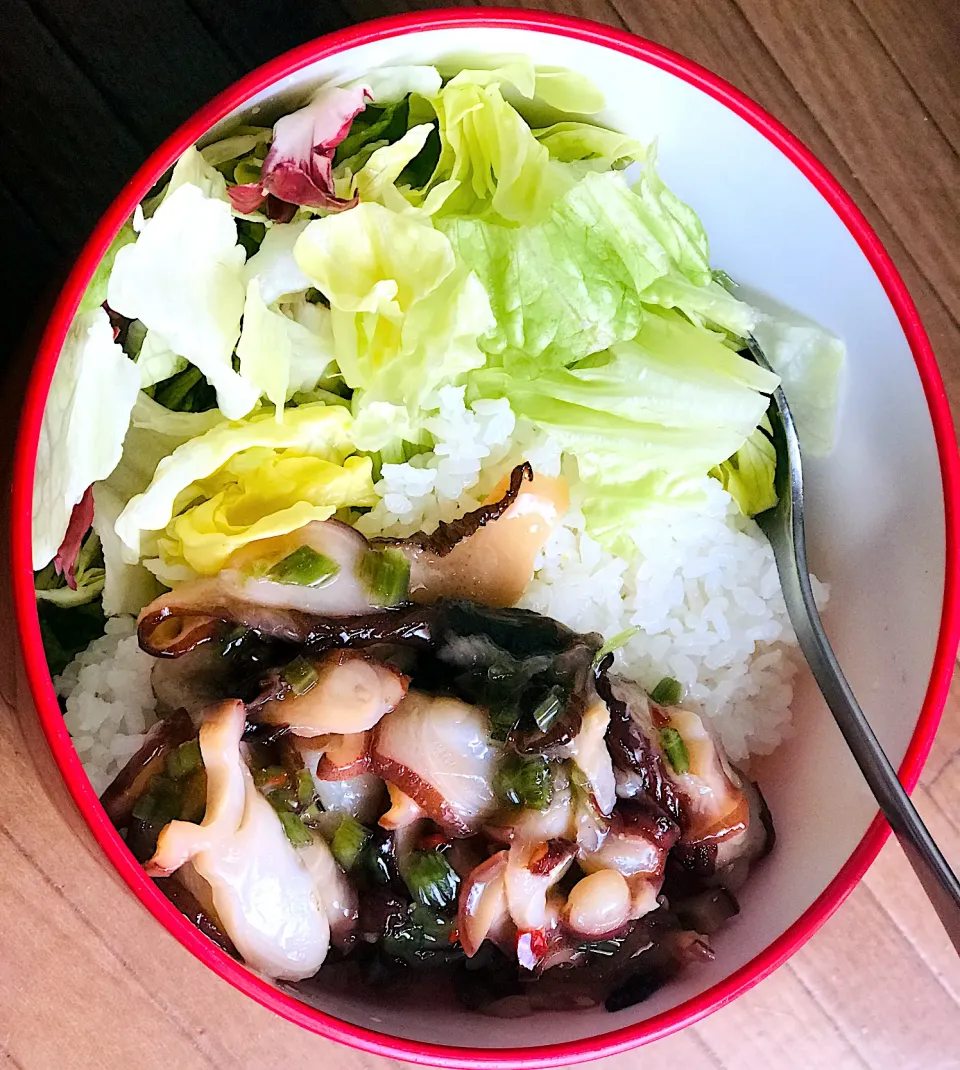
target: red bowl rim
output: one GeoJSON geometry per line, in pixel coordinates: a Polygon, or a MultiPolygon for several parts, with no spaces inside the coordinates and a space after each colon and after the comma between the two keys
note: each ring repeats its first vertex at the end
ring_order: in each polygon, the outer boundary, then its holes
{"type": "Polygon", "coordinates": [[[16,621],[28,679],[43,731],[73,799],[113,866],[154,917],[201,961],[241,991],[287,1019],[321,1035],[374,1054],[426,1064],[456,1067],[554,1067],[615,1054],[667,1035],[706,1016],[762,980],[786,960],[833,914],[873,862],[890,831],[879,815],[832,882],[795,923],[751,961],[703,993],[645,1021],[585,1039],[526,1048],[485,1049],[434,1044],[393,1037],[345,1022],[305,1005],[251,973],[204,937],[162,894],[143,873],[106,816],[70,742],[46,666],[34,597],[31,544],[33,475],[43,409],[60,349],[85,288],[114,235],[159,176],[214,124],[257,93],[310,64],[352,47],[400,35],[443,28],[470,29],[478,26],[529,29],[602,45],[642,60],[679,77],[725,105],[761,133],[809,179],[843,221],[872,266],[898,316],[916,363],[929,407],[943,480],[946,535],[945,589],[938,644],[923,707],[899,772],[902,782],[912,790],[934,738],[951,681],[960,634],[960,585],[958,581],[960,459],[947,398],[930,344],[902,278],[865,217],[821,162],[785,127],[737,89],[699,65],[649,40],[578,18],[527,10],[470,8],[419,12],[363,23],[308,42],[266,63],[218,95],[168,138],[139,169],[100,220],[78,258],[60,294],[41,341],[22,411],[14,462],[11,526],[11,561],[16,621]]]}

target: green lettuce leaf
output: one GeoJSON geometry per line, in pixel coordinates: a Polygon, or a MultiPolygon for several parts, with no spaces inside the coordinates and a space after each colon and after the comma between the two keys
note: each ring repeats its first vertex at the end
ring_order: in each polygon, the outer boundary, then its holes
{"type": "Polygon", "coordinates": [[[736,501],[742,513],[747,516],[753,516],[775,506],[778,500],[775,488],[776,450],[771,437],[772,432],[768,418],[764,417],[762,422],[733,456],[711,470],[709,474],[718,480],[736,501]]]}
{"type": "Polygon", "coordinates": [[[45,407],[38,446],[34,483],[33,520],[33,569],[39,570],[54,558],[65,535],[73,508],[92,484],[108,476],[121,458],[122,445],[140,385],[140,372],[114,340],[110,320],[102,308],[76,315],[61,352],[45,407]]]}
{"type": "Polygon", "coordinates": [[[676,313],[650,313],[636,337],[571,368],[544,369],[533,377],[519,378],[496,368],[471,375],[471,391],[484,397],[508,397],[516,415],[547,431],[577,462],[582,478],[601,484],[637,482],[658,473],[701,477],[737,452],[761,421],[778,378],[733,352],[712,333],[692,325],[676,313]]]}
{"type": "Polygon", "coordinates": [[[136,241],[137,236],[132,224],[128,222],[122,227],[102,258],[82,298],[78,310],[80,314],[100,307],[107,300],[108,282],[118,250],[136,241]]]}
{"type": "Polygon", "coordinates": [[[333,361],[333,345],[329,311],[317,308],[322,330],[317,333],[261,300],[258,280],[254,277],[248,284],[241,335],[237,347],[241,374],[275,405],[276,420],[283,421],[285,402],[297,392],[314,389],[333,361]]]}
{"type": "Polygon", "coordinates": [[[638,193],[631,190],[620,172],[590,173],[553,204],[547,219],[532,226],[508,228],[477,218],[437,218],[436,226],[448,235],[459,257],[476,272],[490,296],[497,327],[481,341],[484,349],[508,363],[567,364],[635,336],[645,318],[644,306],[678,307],[695,321],[746,333],[756,320],[756,312],[725,291],[704,269],[706,250],[699,221],[652,177],[638,193]]]}
{"type": "MultiPolygon", "coordinates": [[[[326,462],[338,469],[354,451],[350,414],[344,407],[315,404],[287,409],[283,424],[276,422],[273,412],[260,412],[239,423],[222,422],[197,437],[191,438],[160,460],[146,490],[131,497],[116,520],[115,530],[123,546],[124,560],[136,564],[153,543],[145,535],[162,531],[196,497],[195,486],[211,477],[239,455],[260,449],[256,464],[245,473],[251,495],[261,501],[280,498],[282,487],[287,487],[293,496],[285,515],[286,532],[313,519],[326,519],[336,510],[312,508],[300,495],[302,489],[296,480],[275,486],[269,494],[253,482],[266,470],[266,456],[280,453],[284,459],[308,458],[326,462]]],[[[236,518],[230,520],[230,536],[237,545],[236,518]]],[[[216,516],[207,518],[208,524],[215,524],[216,516]]],[[[282,533],[272,528],[267,534],[282,533]]]]}
{"type": "Polygon", "coordinates": [[[239,418],[250,412],[258,398],[258,390],[233,370],[232,355],[239,336],[244,297],[243,270],[246,253],[237,240],[237,230],[229,204],[206,195],[202,189],[186,182],[164,199],[150,219],[141,219],[138,241],[119,250],[108,283],[108,299],[111,309],[141,322],[172,350],[198,368],[216,391],[219,407],[229,418],[239,418]]]}
{"type": "Polygon", "coordinates": [[[590,165],[591,170],[604,171],[631,161],[642,161],[646,153],[644,146],[639,142],[621,133],[583,122],[563,121],[533,132],[536,139],[547,148],[552,158],[568,163],[577,162],[590,165]]]}
{"type": "Polygon", "coordinates": [[[486,294],[475,275],[457,263],[450,240],[417,213],[395,213],[374,202],[362,202],[355,209],[311,222],[297,243],[294,254],[301,269],[329,301],[335,356],[346,384],[355,391],[353,402],[358,422],[352,431],[358,448],[377,451],[400,437],[416,440],[425,404],[434,391],[484,363],[476,338],[494,325],[486,294]]]}

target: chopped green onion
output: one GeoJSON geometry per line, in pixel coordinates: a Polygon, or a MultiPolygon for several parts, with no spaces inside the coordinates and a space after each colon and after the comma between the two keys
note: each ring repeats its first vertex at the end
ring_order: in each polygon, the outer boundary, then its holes
{"type": "Polygon", "coordinates": [[[318,802],[313,802],[300,812],[299,816],[304,823],[311,826],[320,821],[324,812],[321,808],[318,802]]]}
{"type": "Polygon", "coordinates": [[[253,770],[254,785],[262,792],[268,793],[287,784],[287,771],[280,766],[268,766],[268,767],[253,770]]]}
{"type": "Polygon", "coordinates": [[[663,677],[650,694],[653,701],[659,705],[668,706],[676,706],[682,698],[682,686],[676,679],[669,677],[663,677]]]}
{"type": "Polygon", "coordinates": [[[339,572],[339,565],[330,558],[303,544],[268,570],[267,577],[276,582],[283,584],[305,586],[318,588],[326,586],[335,579],[339,572]]]}
{"type": "Polygon", "coordinates": [[[441,908],[448,906],[456,901],[460,878],[441,853],[435,850],[418,851],[411,853],[402,866],[402,877],[412,897],[421,904],[441,908]]]}
{"type": "Polygon", "coordinates": [[[381,550],[369,550],[362,557],[359,569],[359,575],[373,603],[380,606],[393,606],[405,600],[408,596],[410,576],[410,563],[401,550],[393,548],[388,548],[381,550]]]}
{"type": "Polygon", "coordinates": [[[294,812],[297,810],[296,796],[289,788],[286,787],[273,790],[266,797],[275,810],[279,813],[294,812]]]}
{"type": "Polygon", "coordinates": [[[533,710],[533,718],[540,732],[547,732],[563,709],[565,704],[566,697],[564,690],[554,685],[544,696],[533,710]]]}
{"type": "Polygon", "coordinates": [[[288,812],[278,812],[278,816],[289,841],[295,847],[304,847],[313,843],[313,835],[296,814],[288,812]]]}
{"type": "Polygon", "coordinates": [[[315,787],[312,775],[309,770],[305,768],[301,768],[295,773],[297,803],[302,808],[307,808],[314,802],[315,796],[315,787]]]}
{"type": "Polygon", "coordinates": [[[182,744],[166,755],[165,764],[166,773],[172,780],[181,780],[203,766],[202,758],[198,740],[194,739],[182,744]]]}
{"type": "Polygon", "coordinates": [[[543,811],[548,808],[553,795],[553,783],[551,771],[547,760],[542,756],[524,756],[516,753],[507,755],[501,762],[494,777],[494,790],[501,799],[513,805],[543,811]]]}
{"type": "Polygon", "coordinates": [[[302,656],[299,656],[283,668],[281,675],[284,681],[288,684],[295,695],[299,697],[311,690],[318,680],[318,672],[312,663],[302,656]]]}
{"type": "Polygon", "coordinates": [[[664,752],[675,772],[679,774],[683,774],[689,771],[690,765],[688,751],[680,734],[673,726],[660,729],[660,741],[664,752]]]}
{"type": "Polygon", "coordinates": [[[622,647],[640,631],[639,626],[632,626],[618,633],[604,642],[594,657],[594,666],[598,666],[606,657],[622,647]]]}
{"type": "Polygon", "coordinates": [[[370,836],[370,832],[350,815],[344,815],[331,841],[331,850],[337,862],[343,870],[349,872],[356,863],[370,836]]]}

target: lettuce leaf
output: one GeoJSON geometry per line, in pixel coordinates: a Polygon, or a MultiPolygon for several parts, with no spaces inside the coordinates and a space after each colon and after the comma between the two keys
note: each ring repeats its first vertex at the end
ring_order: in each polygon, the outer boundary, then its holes
{"type": "Polygon", "coordinates": [[[195,146],[191,146],[181,155],[173,169],[170,180],[163,194],[161,203],[169,199],[175,191],[184,185],[192,185],[200,189],[205,197],[229,203],[225,177],[205,157],[195,146]]]}
{"type": "Polygon", "coordinates": [[[109,318],[102,308],[77,314],[67,335],[50,387],[40,432],[34,482],[33,521],[33,565],[37,571],[53,559],[65,536],[73,509],[93,483],[108,476],[120,460],[123,442],[140,384],[140,373],[114,340],[109,318]]]}
{"type": "Polygon", "coordinates": [[[136,241],[137,236],[132,224],[128,222],[124,224],[102,258],[82,298],[78,309],[79,313],[88,312],[100,307],[107,300],[108,282],[116,256],[120,249],[136,241]]]}
{"type": "Polygon", "coordinates": [[[768,301],[760,304],[763,315],[754,328],[754,335],[771,365],[782,378],[803,448],[812,456],[827,456],[833,447],[841,372],[846,352],[845,345],[841,340],[812,321],[781,306],[774,306],[768,301]]]}
{"type": "Polygon", "coordinates": [[[591,170],[609,170],[620,164],[632,161],[642,161],[646,153],[644,146],[639,142],[621,133],[587,123],[571,121],[563,121],[533,132],[536,139],[547,148],[552,158],[568,163],[589,163],[591,170]]]}
{"type": "Polygon", "coordinates": [[[124,558],[124,547],[116,531],[115,523],[129,500],[149,486],[160,461],[185,442],[224,422],[223,417],[217,410],[202,413],[174,412],[157,403],[142,391],[134,404],[130,426],[124,440],[121,460],[107,479],[93,485],[94,511],[93,527],[101,542],[105,574],[102,600],[103,610],[107,615],[136,614],[159,593],[156,578],[140,563],[132,563],[124,558]]]}
{"type": "Polygon", "coordinates": [[[258,399],[258,390],[232,370],[232,354],[239,335],[244,296],[242,277],[245,253],[237,241],[237,232],[229,204],[206,196],[196,185],[184,184],[163,201],[149,220],[141,220],[138,240],[118,251],[107,288],[110,307],[125,316],[140,320],[164,342],[168,348],[197,367],[216,390],[219,409],[229,418],[239,418],[249,413],[258,399]]]}
{"type": "Polygon", "coordinates": [[[523,96],[532,97],[535,87],[533,68],[519,63],[518,69],[502,68],[491,71],[462,71],[449,81],[432,102],[438,116],[441,149],[437,167],[424,192],[443,181],[455,180],[459,185],[443,206],[443,213],[481,215],[487,219],[510,224],[528,224],[544,217],[553,201],[577,179],[572,169],[551,158],[548,149],[536,140],[527,122],[503,96],[501,82],[512,82],[523,96]]]}
{"type": "Polygon", "coordinates": [[[590,173],[554,203],[546,220],[531,226],[508,228],[477,218],[437,218],[436,224],[450,239],[457,254],[477,274],[489,294],[497,326],[480,343],[488,353],[505,361],[535,366],[567,364],[635,336],[645,318],[645,306],[677,307],[699,323],[706,321],[745,334],[756,320],[756,313],[713,281],[706,264],[705,240],[697,218],[651,177],[638,193],[631,190],[620,172],[590,173]]]}
{"type": "Polygon", "coordinates": [[[340,466],[353,451],[350,414],[345,408],[316,403],[289,409],[282,424],[276,421],[272,412],[260,412],[241,422],[222,422],[204,433],[185,442],[159,461],[146,489],[132,496],[118,517],[115,530],[123,545],[124,559],[133,564],[141,559],[145,535],[160,532],[192,500],[188,488],[212,476],[238,454],[258,448],[276,451],[281,450],[292,456],[314,457],[340,466]]]}
{"type": "Polygon", "coordinates": [[[171,377],[185,369],[188,362],[173,352],[166,343],[156,332],[147,330],[144,336],[135,360],[141,376],[141,388],[145,389],[171,377]]]}
{"type": "Polygon", "coordinates": [[[294,253],[301,268],[329,302],[335,355],[346,385],[355,390],[354,403],[357,420],[353,432],[358,448],[376,451],[400,437],[416,439],[424,407],[433,391],[483,364],[484,357],[477,344],[478,335],[494,326],[487,296],[475,275],[458,265],[449,240],[420,215],[395,213],[371,201],[350,211],[311,222],[299,240],[294,253]],[[384,406],[390,406],[390,419],[384,419],[384,406]]]}
{"type": "Polygon", "coordinates": [[[322,332],[315,332],[276,309],[268,306],[261,297],[258,280],[254,277],[248,284],[241,335],[237,348],[241,374],[275,405],[276,420],[283,421],[285,402],[297,392],[314,389],[333,361],[333,340],[327,311],[318,309],[322,332]]]}
{"type": "Polygon", "coordinates": [[[709,474],[718,480],[736,501],[742,513],[747,516],[753,516],[775,506],[778,500],[775,488],[776,455],[769,419],[765,418],[736,453],[726,461],[711,470],[709,474]]]}
{"type": "Polygon", "coordinates": [[[649,314],[636,338],[571,368],[546,369],[531,378],[519,378],[496,368],[471,375],[472,391],[484,397],[508,397],[514,412],[547,432],[576,458],[581,477],[599,484],[636,482],[660,473],[701,477],[738,451],[760,422],[779,379],[729,349],[713,334],[691,324],[676,313],[649,314]]]}
{"type": "Polygon", "coordinates": [[[198,574],[213,575],[223,568],[232,553],[247,543],[289,533],[310,522],[328,520],[338,509],[374,505],[377,499],[372,482],[372,460],[368,457],[350,456],[340,463],[314,456],[298,456],[255,447],[232,457],[214,476],[190,485],[182,496],[206,499],[173,517],[157,544],[164,570],[186,568],[198,574]]]}
{"type": "Polygon", "coordinates": [[[284,224],[276,223],[268,227],[258,250],[247,262],[243,271],[243,278],[247,288],[252,280],[257,279],[261,299],[269,306],[283,297],[301,293],[309,288],[310,282],[297,265],[293,252],[296,243],[309,221],[302,220],[284,224]]]}

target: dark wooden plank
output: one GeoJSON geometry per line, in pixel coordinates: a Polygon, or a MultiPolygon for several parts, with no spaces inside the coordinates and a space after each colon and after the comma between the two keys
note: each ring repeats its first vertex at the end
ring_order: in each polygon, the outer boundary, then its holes
{"type": "MultiPolygon", "coordinates": [[[[31,9],[57,44],[98,91],[110,109],[147,147],[152,148],[204,103],[244,72],[241,66],[229,58],[217,40],[181,0],[151,0],[134,4],[102,5],[83,0],[59,0],[55,3],[31,2],[31,9]]],[[[246,18],[243,22],[248,31],[254,20],[246,18]]]]}
{"type": "Polygon", "coordinates": [[[932,0],[911,6],[906,17],[903,3],[898,0],[854,0],[858,8],[899,71],[954,149],[960,153],[960,64],[956,61],[960,42],[960,5],[954,0],[932,0]]]}
{"type": "Polygon", "coordinates": [[[954,319],[960,320],[960,251],[953,228],[945,223],[960,218],[960,158],[927,113],[870,28],[852,0],[811,0],[804,4],[764,0],[739,0],[739,6],[865,189],[941,297],[954,319]]]}
{"type": "Polygon", "coordinates": [[[341,5],[331,0],[321,0],[317,3],[305,3],[301,0],[274,0],[267,6],[260,0],[188,0],[189,6],[211,35],[216,36],[236,63],[246,69],[256,67],[284,51],[355,22],[358,16],[347,13],[341,5]]]}
{"type": "Polygon", "coordinates": [[[5,25],[0,37],[0,96],[3,100],[0,123],[5,181],[35,220],[64,248],[75,248],[86,236],[93,222],[145,156],[145,146],[111,110],[108,103],[65,53],[23,0],[5,0],[5,25]]]}

